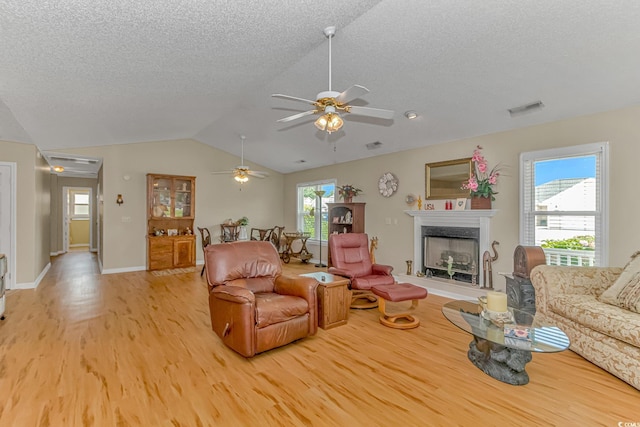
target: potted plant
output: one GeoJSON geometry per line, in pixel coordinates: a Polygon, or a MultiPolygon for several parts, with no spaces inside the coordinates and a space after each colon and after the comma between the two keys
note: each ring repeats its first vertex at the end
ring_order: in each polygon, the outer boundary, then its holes
{"type": "Polygon", "coordinates": [[[352,203],[352,198],[356,196],[362,192],[362,190],[353,186],[354,185],[346,184],[348,185],[339,186],[337,187],[339,196],[343,199],[345,203],[352,203]]]}
{"type": "Polygon", "coordinates": [[[470,190],[471,200],[471,209],[491,209],[491,202],[495,200],[494,194],[499,194],[494,190],[501,172],[498,164],[493,169],[488,170],[487,162],[481,152],[482,147],[478,145],[474,151],[472,158],[473,168],[473,174],[468,180],[464,182],[461,188],[470,190]]]}

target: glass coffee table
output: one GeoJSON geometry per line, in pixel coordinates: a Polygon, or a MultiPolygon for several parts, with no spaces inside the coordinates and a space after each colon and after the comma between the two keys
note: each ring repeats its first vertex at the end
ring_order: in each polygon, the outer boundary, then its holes
{"type": "Polygon", "coordinates": [[[514,385],[523,385],[529,383],[529,377],[524,367],[532,358],[532,352],[541,353],[551,353],[566,350],[571,343],[565,333],[556,326],[539,324],[532,314],[518,309],[508,309],[517,321],[518,329],[520,333],[528,332],[529,340],[516,338],[506,335],[504,328],[498,326],[481,315],[482,308],[476,301],[450,301],[442,307],[443,314],[452,324],[473,335],[474,339],[469,345],[468,358],[476,366],[490,376],[503,382],[514,385]]]}

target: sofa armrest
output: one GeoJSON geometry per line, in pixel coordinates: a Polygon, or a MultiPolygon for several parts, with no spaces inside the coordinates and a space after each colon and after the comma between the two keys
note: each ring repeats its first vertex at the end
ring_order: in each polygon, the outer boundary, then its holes
{"type": "Polygon", "coordinates": [[[275,278],[274,292],[284,295],[296,296],[305,299],[309,306],[309,332],[311,336],[316,333],[318,321],[317,318],[317,298],[316,289],[318,285],[318,281],[312,277],[294,276],[286,276],[282,275],[275,278]]]}
{"type": "Polygon", "coordinates": [[[539,265],[532,270],[530,277],[535,290],[536,308],[545,312],[549,301],[557,295],[562,294],[593,295],[598,296],[613,284],[622,271],[621,267],[583,267],[561,266],[539,265]]]}
{"type": "Polygon", "coordinates": [[[213,288],[209,294],[209,303],[212,329],[222,340],[225,344],[245,357],[252,357],[256,352],[255,315],[255,297],[253,293],[245,288],[233,286],[220,285],[213,288]]]}
{"type": "Polygon", "coordinates": [[[389,265],[376,264],[372,264],[372,270],[373,274],[383,275],[387,275],[390,276],[393,270],[393,267],[389,265]]]}
{"type": "Polygon", "coordinates": [[[250,304],[255,304],[255,295],[248,289],[236,286],[227,286],[223,285],[221,286],[217,286],[212,289],[210,293],[210,298],[214,297],[220,300],[223,300],[241,304],[249,303],[250,304]]]}

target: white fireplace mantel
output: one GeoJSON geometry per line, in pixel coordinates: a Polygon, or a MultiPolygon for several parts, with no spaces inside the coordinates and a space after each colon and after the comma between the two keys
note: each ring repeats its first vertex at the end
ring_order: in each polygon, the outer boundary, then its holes
{"type": "Polygon", "coordinates": [[[422,226],[429,226],[460,227],[479,228],[479,250],[481,254],[490,249],[490,220],[499,210],[469,210],[459,211],[451,210],[447,211],[425,210],[408,210],[404,212],[414,218],[414,246],[413,265],[415,270],[422,265],[422,226]]]}

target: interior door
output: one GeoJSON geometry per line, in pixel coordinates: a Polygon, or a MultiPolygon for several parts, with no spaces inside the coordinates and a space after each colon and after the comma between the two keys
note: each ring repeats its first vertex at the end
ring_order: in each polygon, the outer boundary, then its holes
{"type": "Polygon", "coordinates": [[[0,253],[4,253],[7,258],[7,273],[5,277],[5,285],[7,289],[13,288],[15,283],[16,269],[14,232],[15,222],[15,200],[12,193],[15,187],[15,164],[5,163],[0,162],[0,253]]]}

